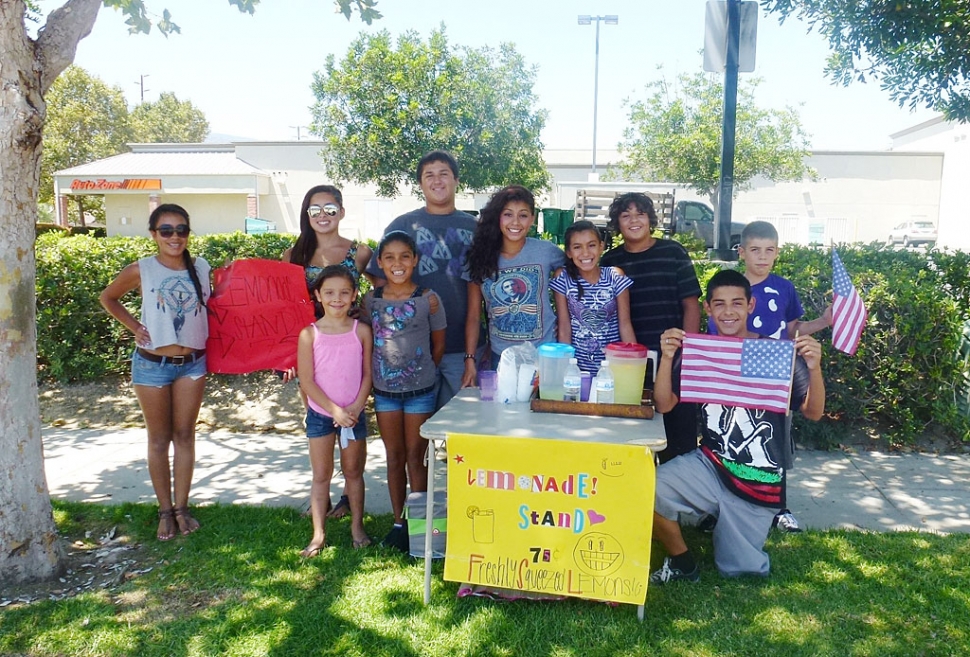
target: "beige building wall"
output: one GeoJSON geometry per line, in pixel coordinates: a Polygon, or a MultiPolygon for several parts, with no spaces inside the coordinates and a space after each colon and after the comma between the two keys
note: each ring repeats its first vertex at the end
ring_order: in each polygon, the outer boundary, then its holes
{"type": "Polygon", "coordinates": [[[890,228],[912,217],[938,221],[944,155],[937,153],[859,152],[820,152],[813,153],[806,163],[817,172],[817,180],[775,183],[764,179],[755,179],[752,190],[740,193],[732,204],[735,220],[745,222],[757,219],[769,220],[778,226],[782,240],[800,243],[863,242],[886,241],[890,228]]]}

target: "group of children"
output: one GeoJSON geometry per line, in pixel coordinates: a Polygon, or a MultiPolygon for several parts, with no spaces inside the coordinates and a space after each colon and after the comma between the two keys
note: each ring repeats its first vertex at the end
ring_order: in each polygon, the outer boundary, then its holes
{"type": "MultiPolygon", "coordinates": [[[[580,368],[595,374],[608,343],[636,341],[670,359],[683,335],[700,331],[700,287],[687,251],[676,241],[656,239],[657,217],[650,198],[641,192],[618,196],[609,208],[610,227],[622,236],[623,244],[604,253],[603,235],[594,224],[581,220],[567,228],[563,248],[528,235],[537,217],[533,193],[516,184],[497,191],[482,210],[477,222],[454,208],[458,164],[447,153],[432,152],[420,162],[416,173],[428,206],[391,222],[375,253],[359,242],[339,236],[339,223],[346,214],[339,189],[323,184],[308,191],[301,206],[300,237],[282,260],[303,266],[311,298],[317,302],[317,320],[299,334],[297,367],[283,378],[298,376],[307,407],[306,430],[313,476],[310,511],[314,536],[301,554],[313,557],[326,545],[325,519],[350,513],[354,548],[372,543],[363,525],[366,422],[363,409],[372,392],[380,432],[387,451],[388,485],[395,523],[383,543],[407,551],[407,533],[402,522],[408,485],[414,493],[425,490],[427,442],[420,437],[420,426],[461,387],[475,386],[480,362],[494,370],[504,348],[527,342],[536,345],[557,340],[575,346],[580,368]],[[338,505],[330,507],[329,491],[337,443],[346,485],[338,505]],[[358,299],[359,282],[362,275],[372,284],[362,299],[358,299]]],[[[188,215],[178,206],[164,206],[152,215],[149,226],[160,253],[130,267],[101,295],[104,306],[137,336],[139,363],[133,363],[133,380],[149,429],[149,465],[160,506],[158,539],[163,540],[198,529],[187,502],[194,456],[194,423],[204,382],[204,341],[196,339],[208,294],[208,265],[187,255],[188,215]],[[142,285],[143,325],[122,307],[119,300],[128,291],[142,285]],[[134,365],[174,368],[167,379],[134,373],[134,365]],[[167,454],[170,443],[175,442],[175,496],[172,496],[167,454]],[[172,306],[167,320],[175,327],[159,342],[163,323],[154,316],[172,306]],[[157,261],[166,270],[156,275],[147,271],[157,261]],[[170,287],[179,293],[170,299],[162,293],[170,287]]],[[[779,237],[770,223],[750,223],[742,235],[741,257],[752,310],[745,316],[745,332],[774,338],[805,336],[831,324],[830,310],[812,322],[801,322],[802,309],[791,283],[772,273],[779,237]]],[[[679,402],[675,393],[662,398],[668,448],[659,454],[661,464],[698,449],[697,405],[679,402]]],[[[736,332],[715,322],[712,311],[708,332],[736,332]]],[[[779,468],[790,466],[790,447],[779,468]]]]}
{"type": "MultiPolygon", "coordinates": [[[[436,368],[444,356],[447,319],[444,304],[436,292],[413,281],[421,257],[414,239],[402,230],[385,233],[374,257],[381,276],[360,302],[359,320],[354,318],[357,287],[348,256],[342,264],[327,265],[314,271],[308,290],[322,308],[322,315],[300,335],[297,372],[308,401],[307,429],[313,474],[311,501],[314,535],[304,554],[311,557],[324,546],[329,485],[333,470],[332,454],[338,435],[363,426],[362,404],[372,389],[379,430],[387,450],[389,492],[396,522],[383,543],[406,550],[403,516],[408,481],[413,491],[424,491],[427,442],[420,437],[419,427],[437,408],[436,368]]],[[[633,283],[617,268],[599,268],[604,244],[599,230],[587,221],[572,225],[566,239],[566,254],[552,243],[527,236],[535,220],[535,202],[531,191],[512,185],[497,192],[482,211],[461,273],[468,285],[463,386],[476,386],[481,311],[487,316],[490,367],[495,367],[504,348],[525,342],[539,344],[560,339],[576,344],[583,368],[593,372],[602,360],[605,345],[619,340],[634,341],[626,289],[633,283]],[[558,323],[547,291],[556,289],[556,305],[570,321],[558,323]]],[[[292,259],[301,242],[283,257],[307,268],[340,260],[344,249],[356,248],[348,240],[326,256],[322,250],[338,239],[336,232],[343,210],[339,192],[314,190],[306,204],[306,240],[316,237],[318,255],[307,260],[292,259]],[[332,214],[316,213],[314,206],[329,203],[337,207],[332,214]]],[[[341,461],[351,515],[354,547],[370,544],[359,518],[363,503],[363,459],[354,440],[364,437],[356,431],[341,443],[341,461]]]]}

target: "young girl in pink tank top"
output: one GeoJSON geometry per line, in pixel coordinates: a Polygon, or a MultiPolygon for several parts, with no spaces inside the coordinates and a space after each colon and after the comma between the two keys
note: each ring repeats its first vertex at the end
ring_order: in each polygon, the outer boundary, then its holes
{"type": "Polygon", "coordinates": [[[297,368],[301,387],[307,397],[308,405],[306,423],[312,474],[311,496],[312,540],[300,554],[305,557],[315,557],[326,545],[325,523],[334,463],[334,447],[339,433],[341,466],[352,517],[351,532],[355,549],[372,543],[363,526],[364,492],[363,474],[366,460],[366,422],[363,410],[372,385],[371,360],[373,346],[371,328],[347,316],[356,298],[357,288],[353,277],[345,267],[337,265],[324,268],[312,285],[312,292],[323,308],[324,316],[300,332],[297,368]]]}

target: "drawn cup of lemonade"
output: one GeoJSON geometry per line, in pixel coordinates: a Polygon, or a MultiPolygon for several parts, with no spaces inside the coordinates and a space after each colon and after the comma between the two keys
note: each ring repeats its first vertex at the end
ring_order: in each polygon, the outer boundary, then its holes
{"type": "Polygon", "coordinates": [[[472,535],[474,543],[490,544],[494,542],[494,511],[490,509],[486,510],[481,510],[476,506],[469,506],[466,511],[466,515],[472,522],[472,535]]]}

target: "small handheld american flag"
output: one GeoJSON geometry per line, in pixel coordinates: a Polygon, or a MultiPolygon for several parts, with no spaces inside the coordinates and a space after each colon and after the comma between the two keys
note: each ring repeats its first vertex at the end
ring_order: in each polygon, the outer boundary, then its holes
{"type": "Polygon", "coordinates": [[[833,273],[832,339],[834,347],[852,356],[856,352],[867,317],[867,311],[862,301],[854,287],[836,251],[833,247],[832,253],[833,273]]]}

